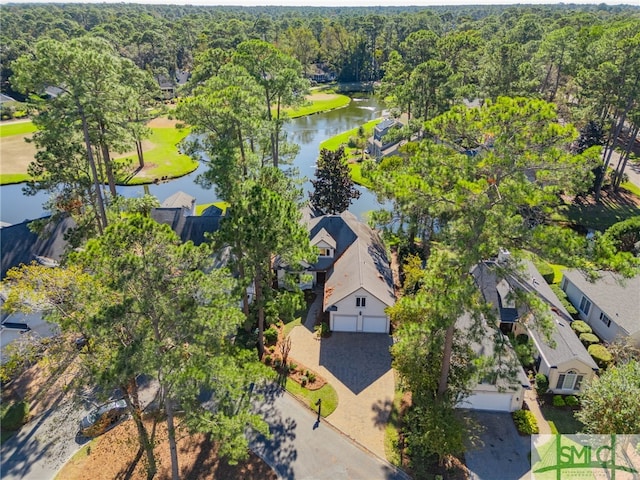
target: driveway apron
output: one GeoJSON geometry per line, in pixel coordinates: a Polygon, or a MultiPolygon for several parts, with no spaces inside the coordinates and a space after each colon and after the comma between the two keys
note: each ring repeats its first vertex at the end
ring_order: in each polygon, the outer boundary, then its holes
{"type": "Polygon", "coordinates": [[[389,351],[392,341],[388,335],[380,334],[348,333],[334,333],[328,338],[318,339],[313,330],[313,324],[322,301],[322,295],[319,295],[309,310],[306,325],[294,328],[290,334],[292,341],[291,358],[316,371],[334,387],[338,395],[338,408],[325,419],[335,427],[381,458],[385,459],[384,444],[384,431],[392,406],[395,383],[394,374],[391,368],[391,356],[389,351]]]}

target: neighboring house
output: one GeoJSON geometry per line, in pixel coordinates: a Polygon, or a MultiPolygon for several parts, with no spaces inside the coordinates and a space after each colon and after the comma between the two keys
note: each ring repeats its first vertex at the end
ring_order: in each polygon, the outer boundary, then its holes
{"type": "Polygon", "coordinates": [[[183,216],[190,216],[195,215],[195,210],[196,202],[196,198],[181,191],[178,191],[163,201],[160,208],[179,208],[183,209],[183,216]]]}
{"type": "Polygon", "coordinates": [[[1,93],[0,94],[0,105],[4,105],[6,103],[12,102],[16,102],[16,100],[8,95],[1,93]]]}
{"type": "Polygon", "coordinates": [[[177,91],[181,86],[185,85],[191,76],[190,72],[182,71],[177,71],[173,77],[173,78],[162,75],[158,75],[156,78],[162,94],[162,99],[169,100],[175,98],[177,95],[177,91]]]}
{"type": "Polygon", "coordinates": [[[326,64],[322,63],[315,63],[308,66],[307,71],[307,77],[311,80],[318,83],[324,83],[331,82],[336,80],[336,75],[329,68],[326,64]]]}
{"type": "Polygon", "coordinates": [[[598,367],[570,326],[572,318],[531,261],[523,262],[523,273],[500,280],[496,273],[500,261],[510,261],[506,255],[495,262],[485,261],[474,274],[476,281],[480,286],[485,300],[496,307],[500,316],[500,330],[505,331],[512,331],[514,335],[525,334],[533,341],[536,351],[534,358],[537,372],[545,374],[548,378],[550,391],[559,394],[581,394],[582,386],[589,382],[598,370],[598,367]],[[516,290],[536,294],[546,305],[553,321],[549,337],[530,323],[531,315],[529,310],[516,301],[516,290]]]}
{"type": "MultiPolygon", "coordinates": [[[[493,359],[495,355],[495,347],[498,342],[507,342],[505,356],[497,361],[496,368],[484,373],[482,377],[476,378],[469,395],[465,397],[457,404],[457,408],[466,408],[474,410],[479,410],[513,412],[522,408],[525,390],[530,388],[530,382],[508,341],[500,330],[490,327],[483,318],[483,338],[471,343],[471,348],[478,358],[483,357],[493,359]]],[[[456,328],[467,336],[472,329],[473,320],[469,314],[465,314],[456,321],[456,328]]]]}
{"type": "Polygon", "coordinates": [[[392,140],[388,137],[384,136],[393,129],[402,127],[402,123],[398,120],[391,118],[386,118],[375,126],[373,136],[369,138],[368,142],[369,154],[379,160],[384,157],[395,153],[400,142],[399,140],[392,140]]]}
{"type": "Polygon", "coordinates": [[[8,270],[22,264],[29,264],[35,261],[44,265],[53,265],[59,261],[67,248],[67,243],[64,236],[67,231],[76,225],[72,217],[65,217],[56,223],[47,225],[41,235],[32,232],[28,227],[32,220],[27,220],[21,223],[2,227],[0,231],[1,259],[1,270],[0,279],[4,279],[8,270]]]}
{"type": "Polygon", "coordinates": [[[562,288],[566,293],[569,301],[575,306],[581,319],[590,325],[596,335],[603,341],[611,342],[619,338],[630,339],[631,343],[640,348],[640,275],[626,279],[618,274],[602,270],[598,279],[591,281],[579,270],[567,270],[563,272],[562,288]]]}
{"type": "Polygon", "coordinates": [[[339,332],[390,333],[390,321],[384,310],[395,303],[395,295],[391,271],[384,246],[377,233],[349,212],[344,212],[339,215],[324,215],[307,219],[311,245],[318,249],[318,261],[312,265],[302,265],[300,270],[294,271],[282,264],[276,266],[279,287],[286,287],[288,277],[294,276],[293,280],[299,280],[298,286],[302,288],[312,288],[317,285],[323,286],[324,294],[323,311],[329,314],[330,330],[339,332]]]}

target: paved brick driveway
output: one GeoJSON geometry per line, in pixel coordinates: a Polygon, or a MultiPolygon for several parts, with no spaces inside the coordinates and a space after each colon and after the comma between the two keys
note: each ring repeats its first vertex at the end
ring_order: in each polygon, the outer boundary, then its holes
{"type": "MultiPolygon", "coordinates": [[[[380,334],[345,333],[334,333],[328,338],[318,340],[315,334],[305,325],[293,329],[290,335],[292,342],[291,357],[325,377],[336,390],[339,398],[338,408],[326,419],[332,425],[364,446],[375,454],[384,459],[384,430],[392,405],[395,385],[394,374],[391,368],[391,356],[389,351],[392,341],[388,335],[380,334]]],[[[315,318],[315,310],[311,307],[308,318],[315,318]]]]}

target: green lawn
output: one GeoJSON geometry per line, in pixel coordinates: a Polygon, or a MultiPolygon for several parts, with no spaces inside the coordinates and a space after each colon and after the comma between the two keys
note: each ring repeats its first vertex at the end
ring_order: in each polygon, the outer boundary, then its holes
{"type": "Polygon", "coordinates": [[[20,183],[25,182],[33,178],[25,173],[16,173],[14,174],[0,174],[0,185],[7,185],[20,183]]]}
{"type": "Polygon", "coordinates": [[[294,109],[289,109],[285,110],[290,118],[295,118],[299,117],[336,109],[346,106],[350,103],[351,99],[345,95],[341,95],[335,94],[338,95],[334,98],[318,100],[312,100],[310,104],[294,109]]]}
{"type": "Polygon", "coordinates": [[[24,121],[26,122],[10,123],[0,123],[0,138],[5,137],[16,135],[23,135],[34,132],[37,130],[36,126],[30,121],[24,121]]]}
{"type": "Polygon", "coordinates": [[[297,317],[297,318],[289,322],[284,324],[283,332],[283,336],[286,338],[290,333],[296,326],[302,326],[302,317],[297,317]]]}
{"type": "Polygon", "coordinates": [[[303,387],[299,384],[291,379],[287,378],[285,387],[287,391],[301,400],[311,409],[317,412],[317,406],[315,405],[318,399],[321,399],[321,416],[326,417],[336,410],[338,403],[338,398],[337,393],[333,387],[328,383],[318,390],[309,390],[303,387]]]}
{"type": "Polygon", "coordinates": [[[198,216],[202,215],[203,211],[207,209],[209,207],[213,205],[221,209],[223,214],[225,213],[227,208],[228,208],[229,204],[226,202],[220,201],[222,202],[214,202],[205,204],[197,205],[196,204],[195,213],[198,216]]]}
{"type": "Polygon", "coordinates": [[[634,184],[630,182],[625,182],[621,183],[621,188],[637,196],[638,197],[640,197],[640,187],[639,187],[634,184]]]}
{"type": "MultiPolygon", "coordinates": [[[[358,135],[359,126],[355,128],[339,134],[331,138],[326,140],[320,144],[320,148],[323,148],[331,150],[337,150],[342,145],[347,146],[350,137],[358,135]]],[[[363,125],[366,137],[371,135],[375,126],[382,121],[382,117],[378,119],[375,119],[368,122],[363,125]]],[[[345,148],[345,151],[355,149],[349,149],[345,148]]]]}
{"type": "Polygon", "coordinates": [[[596,205],[576,205],[564,206],[559,209],[557,214],[554,218],[557,220],[583,226],[583,227],[601,231],[605,230],[614,224],[625,220],[631,217],[640,215],[640,208],[630,204],[624,205],[616,204],[605,199],[601,203],[596,205]]]}
{"type": "Polygon", "coordinates": [[[370,181],[362,177],[361,171],[362,171],[362,163],[349,163],[348,166],[350,170],[350,175],[352,180],[357,184],[370,189],[373,187],[370,181]]]}
{"type": "MultiPolygon", "coordinates": [[[[149,139],[154,145],[154,147],[144,152],[144,157],[145,165],[154,167],[139,172],[131,178],[120,179],[119,183],[130,185],[150,183],[157,179],[161,179],[162,177],[175,178],[186,175],[197,168],[198,163],[187,155],[183,154],[179,152],[178,145],[191,131],[187,128],[178,129],[176,128],[151,128],[152,133],[149,139]]],[[[135,167],[138,162],[137,156],[128,156],[126,157],[115,157],[119,159],[127,159],[135,167]]]]}
{"type": "Polygon", "coordinates": [[[553,424],[559,433],[566,434],[575,434],[581,432],[584,427],[584,425],[574,417],[574,411],[567,409],[555,407],[548,405],[541,405],[541,410],[544,417],[547,421],[553,424]]]}

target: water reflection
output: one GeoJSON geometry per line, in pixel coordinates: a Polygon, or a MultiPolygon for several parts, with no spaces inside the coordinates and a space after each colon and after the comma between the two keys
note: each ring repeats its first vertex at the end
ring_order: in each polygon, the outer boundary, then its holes
{"type": "MultiPolygon", "coordinates": [[[[348,106],[328,112],[292,119],[285,127],[289,140],[301,146],[293,164],[306,179],[304,183],[305,197],[312,186],[309,180],[314,176],[320,143],[329,138],[381,116],[384,111],[376,98],[357,96],[348,106]]],[[[0,220],[11,224],[40,217],[46,214],[42,205],[50,198],[47,193],[41,192],[34,196],[24,196],[21,185],[0,186],[0,220]]],[[[206,164],[201,162],[200,166],[189,175],[163,183],[149,185],[149,192],[158,197],[161,201],[180,190],[195,197],[199,204],[208,203],[217,200],[213,189],[204,189],[195,182],[196,177],[207,169],[206,164]]],[[[362,218],[365,212],[380,208],[374,194],[361,187],[362,195],[351,207],[350,211],[362,218]]],[[[143,196],[144,186],[121,186],[117,188],[119,194],[129,197],[143,196]]]]}

